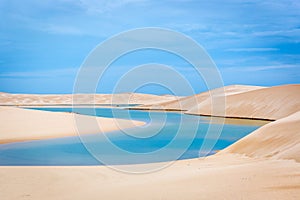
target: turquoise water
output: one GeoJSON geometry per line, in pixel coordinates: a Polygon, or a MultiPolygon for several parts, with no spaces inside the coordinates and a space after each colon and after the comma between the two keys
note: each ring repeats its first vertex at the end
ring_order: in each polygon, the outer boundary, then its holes
{"type": "MultiPolygon", "coordinates": [[[[167,148],[168,155],[156,156],[152,157],[142,156],[136,159],[136,157],[130,158],[118,155],[109,149],[103,137],[98,136],[104,134],[89,135],[85,135],[83,139],[86,142],[91,146],[102,156],[110,158],[109,164],[130,164],[156,162],[173,160],[173,155],[183,152],[175,159],[183,159],[194,158],[213,154],[217,151],[223,149],[256,129],[262,125],[261,121],[245,120],[232,120],[224,126],[220,137],[216,138],[214,134],[204,140],[209,125],[213,126],[220,126],[217,124],[209,124],[209,117],[187,115],[171,112],[167,113],[159,112],[147,112],[141,111],[101,108],[97,108],[94,114],[89,112],[82,108],[76,112],[106,117],[113,117],[113,112],[117,112],[119,118],[140,120],[148,123],[148,125],[142,127],[138,127],[137,131],[140,137],[139,138],[127,135],[120,131],[115,131],[111,133],[105,134],[113,144],[119,148],[134,154],[142,154],[158,151],[163,148],[167,148]],[[158,129],[159,123],[162,119],[166,119],[164,126],[159,133],[148,138],[142,138],[148,136],[150,132],[158,129]],[[177,138],[177,145],[170,145],[172,140],[176,137],[177,132],[179,129],[183,130],[183,135],[177,138]],[[198,124],[196,135],[192,134],[193,127],[198,124]],[[214,144],[212,149],[208,148],[204,144],[214,144]],[[183,127],[179,126],[183,119],[184,120],[183,127]]],[[[93,157],[82,143],[79,137],[66,137],[68,138],[53,139],[5,144],[0,145],[0,165],[30,165],[28,166],[36,165],[40,166],[49,165],[101,165],[102,163],[93,157]]],[[[71,112],[73,108],[34,108],[37,109],[58,112],[71,112]]]]}

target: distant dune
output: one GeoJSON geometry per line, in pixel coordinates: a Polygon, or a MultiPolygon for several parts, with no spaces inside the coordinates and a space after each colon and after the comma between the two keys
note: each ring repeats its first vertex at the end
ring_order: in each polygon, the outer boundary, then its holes
{"type": "Polygon", "coordinates": [[[107,94],[78,94],[74,96],[70,94],[60,95],[47,95],[25,94],[20,94],[0,93],[0,105],[12,105],[23,106],[32,105],[32,106],[36,105],[40,106],[55,105],[72,105],[74,99],[74,104],[100,104],[104,105],[119,104],[123,105],[130,104],[153,104],[177,99],[177,97],[169,95],[161,95],[163,96],[156,95],[136,93],[107,94]]]}

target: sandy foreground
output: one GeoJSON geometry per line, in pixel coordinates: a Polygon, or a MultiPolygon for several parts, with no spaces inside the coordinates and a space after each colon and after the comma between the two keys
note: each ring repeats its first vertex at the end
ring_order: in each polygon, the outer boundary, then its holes
{"type": "Polygon", "coordinates": [[[122,199],[128,200],[153,199],[185,199],[189,200],[208,199],[270,199],[274,200],[291,199],[298,200],[300,193],[300,164],[293,161],[258,159],[254,159],[243,157],[239,155],[229,155],[214,156],[201,160],[196,159],[180,161],[165,169],[154,173],[137,175],[131,174],[120,173],[106,167],[0,167],[0,189],[1,199],[5,200],[24,199],[50,199],[78,200],[85,199],[97,200],[100,199],[111,199],[115,200],[122,199]]]}
{"type": "MultiPolygon", "coordinates": [[[[215,155],[206,158],[176,161],[170,166],[156,172],[141,174],[131,174],[119,172],[104,166],[70,167],[0,167],[0,200],[27,199],[62,199],[66,200],[81,199],[179,199],[270,199],[300,199],[300,165],[299,161],[300,145],[300,110],[298,106],[299,98],[293,99],[295,94],[285,93],[286,87],[276,93],[282,104],[274,99],[266,112],[279,119],[267,124],[215,155]],[[281,110],[289,107],[288,111],[281,110]]],[[[40,120],[39,123],[45,123],[46,116],[64,115],[63,119],[73,115],[66,113],[52,113],[41,111],[33,111],[38,112],[37,116],[45,115],[45,119],[31,118],[26,123],[32,122],[31,126],[21,123],[22,130],[29,130],[24,136],[33,132],[35,128],[40,126],[33,120],[40,120]],[[33,124],[37,126],[30,130],[33,124]]],[[[253,92],[270,88],[256,88],[255,90],[232,94],[228,94],[228,97],[245,94],[252,99],[253,105],[260,105],[262,95],[256,96],[263,93],[270,99],[269,95],[277,96],[266,91],[257,93],[253,92]]],[[[0,111],[5,111],[1,118],[8,116],[8,109],[13,109],[11,112],[23,117],[19,119],[18,123],[22,121],[26,115],[32,117],[34,113],[23,114],[30,111],[14,108],[1,108],[0,111]]],[[[12,116],[10,124],[5,127],[8,128],[16,125],[12,116]]],[[[238,105],[242,108],[244,103],[239,100],[238,105]]],[[[289,90],[298,92],[298,88],[289,90]]],[[[232,100],[238,100],[242,97],[236,97],[232,100]]],[[[143,165],[148,168],[153,164],[143,165]]],[[[249,101],[244,101],[246,107],[249,101]]],[[[9,139],[12,135],[3,137],[9,139]]],[[[5,132],[1,131],[1,138],[5,132]]],[[[41,126],[44,129],[49,126],[41,126]]],[[[59,123],[53,121],[50,123],[59,123]]]]}

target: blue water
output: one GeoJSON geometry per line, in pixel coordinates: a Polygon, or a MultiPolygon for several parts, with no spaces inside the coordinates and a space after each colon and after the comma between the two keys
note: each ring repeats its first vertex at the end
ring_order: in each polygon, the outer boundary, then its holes
{"type": "MultiPolygon", "coordinates": [[[[120,131],[115,131],[110,133],[104,134],[84,135],[80,140],[79,136],[63,138],[5,144],[0,145],[0,165],[26,165],[30,166],[35,165],[39,166],[50,165],[62,165],[66,166],[71,165],[99,165],[103,164],[88,152],[91,151],[97,154],[96,157],[103,157],[106,165],[109,157],[109,164],[128,164],[143,163],[167,161],[177,159],[183,159],[194,158],[213,154],[217,151],[223,149],[258,128],[263,124],[261,121],[247,120],[230,120],[230,122],[224,125],[221,135],[219,136],[213,132],[209,135],[206,134],[209,126],[215,131],[221,125],[217,124],[210,124],[210,118],[206,117],[187,115],[171,112],[167,113],[161,112],[149,112],[117,109],[97,108],[95,113],[91,112],[87,109],[82,108],[74,111],[83,114],[93,115],[105,117],[112,117],[116,113],[118,118],[131,119],[148,122],[146,126],[129,129],[127,131],[135,131],[139,137],[125,134],[120,131]],[[112,150],[106,141],[106,136],[110,142],[120,149],[127,152],[131,152],[134,155],[127,157],[112,150]],[[155,135],[148,137],[155,130],[161,130],[155,135]],[[158,129],[164,119],[165,119],[164,127],[158,129]],[[193,134],[193,127],[196,127],[196,135],[193,134]],[[159,154],[162,149],[166,152],[159,154]],[[173,144],[172,139],[178,141],[173,144]],[[83,140],[87,145],[82,145],[83,140]],[[181,130],[180,135],[177,130],[181,130]]],[[[55,112],[72,112],[72,108],[34,108],[55,112]]]]}

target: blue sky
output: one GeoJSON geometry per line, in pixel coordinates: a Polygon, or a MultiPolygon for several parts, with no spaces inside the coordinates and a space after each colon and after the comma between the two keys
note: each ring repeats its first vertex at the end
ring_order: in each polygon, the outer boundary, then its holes
{"type": "MultiPolygon", "coordinates": [[[[270,86],[274,85],[299,83],[300,77],[300,1],[294,0],[226,0],[222,1],[182,0],[163,1],[143,0],[98,1],[94,0],[28,0],[24,1],[12,0],[0,0],[0,16],[1,20],[0,45],[0,91],[16,93],[71,93],[77,71],[85,58],[92,49],[101,42],[115,34],[130,29],[146,27],[158,27],[172,29],[183,33],[191,37],[206,49],[220,70],[225,85],[234,84],[244,84],[270,86]]],[[[145,63],[155,62],[183,67],[181,61],[169,55],[160,54],[146,51],[118,62],[119,66],[132,66],[145,63]]],[[[206,89],[204,83],[195,78],[192,70],[181,70],[189,78],[196,93],[206,89]]],[[[166,94],[166,90],[153,86],[142,88],[139,92],[166,94]]],[[[112,91],[109,85],[99,89],[99,92],[108,93],[112,91]]],[[[178,95],[189,95],[184,93],[178,95]]]]}

